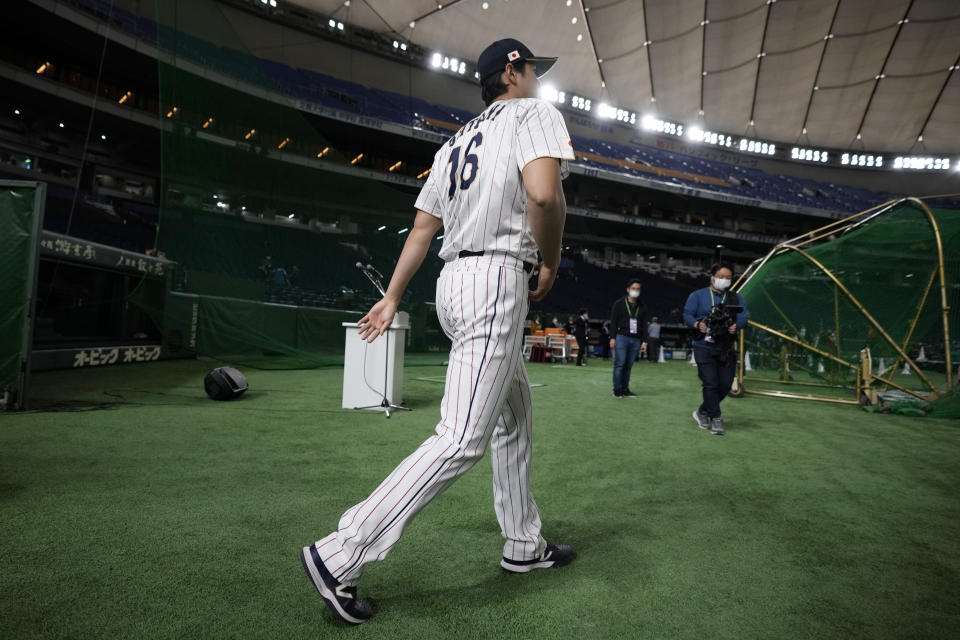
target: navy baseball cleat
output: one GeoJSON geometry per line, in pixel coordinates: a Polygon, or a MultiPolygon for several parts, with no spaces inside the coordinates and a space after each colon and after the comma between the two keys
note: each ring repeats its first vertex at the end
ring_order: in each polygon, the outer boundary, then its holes
{"type": "Polygon", "coordinates": [[[514,560],[503,557],[500,565],[506,570],[513,573],[526,573],[535,569],[556,568],[569,564],[576,556],[575,551],[568,545],[556,545],[547,543],[545,550],[539,557],[529,560],[514,560]]]}
{"type": "Polygon", "coordinates": [[[358,599],[356,587],[347,587],[338,582],[329,572],[322,561],[314,545],[302,548],[301,559],[305,571],[331,611],[340,619],[348,624],[359,625],[372,617],[372,607],[368,601],[358,599]]]}

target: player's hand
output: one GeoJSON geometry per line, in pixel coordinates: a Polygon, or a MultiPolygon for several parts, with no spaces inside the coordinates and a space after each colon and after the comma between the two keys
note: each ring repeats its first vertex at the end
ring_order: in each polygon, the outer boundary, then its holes
{"type": "Polygon", "coordinates": [[[702,333],[706,333],[707,331],[707,326],[705,322],[701,321],[696,324],[696,328],[702,333]]]}
{"type": "Polygon", "coordinates": [[[731,324],[728,329],[730,334],[735,334],[737,331],[737,325],[735,324],[731,324]]]}
{"type": "Polygon", "coordinates": [[[539,265],[539,272],[537,286],[535,290],[529,292],[529,297],[531,301],[538,301],[543,299],[552,287],[556,278],[557,273],[557,269],[552,269],[542,262],[539,265]]]}
{"type": "Polygon", "coordinates": [[[392,322],[397,309],[397,302],[384,297],[372,307],[369,312],[359,320],[359,332],[361,339],[371,342],[384,333],[388,328],[392,322]]]}

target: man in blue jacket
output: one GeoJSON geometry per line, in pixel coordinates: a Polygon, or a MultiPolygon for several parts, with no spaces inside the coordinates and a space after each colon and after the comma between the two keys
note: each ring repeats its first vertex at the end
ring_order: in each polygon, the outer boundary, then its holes
{"type": "Polygon", "coordinates": [[[739,293],[728,291],[732,281],[733,270],[729,265],[723,263],[713,265],[710,270],[711,278],[710,286],[692,292],[687,299],[683,313],[684,322],[699,333],[692,343],[699,376],[702,382],[703,403],[692,415],[700,428],[710,430],[713,435],[724,435],[725,431],[720,408],[720,403],[730,391],[735,374],[738,357],[736,350],[736,333],[747,325],[746,305],[739,293]],[[718,324],[710,321],[711,313],[725,306],[738,306],[742,308],[732,321],[718,324]]]}

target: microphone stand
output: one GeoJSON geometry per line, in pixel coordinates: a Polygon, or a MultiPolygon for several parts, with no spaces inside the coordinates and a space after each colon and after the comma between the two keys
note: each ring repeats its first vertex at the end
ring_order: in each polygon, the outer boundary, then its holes
{"type": "MultiPolygon", "coordinates": [[[[382,409],[387,419],[391,418],[391,411],[413,411],[410,408],[390,403],[387,397],[387,390],[390,360],[389,356],[390,352],[390,331],[389,326],[385,332],[386,338],[386,342],[384,362],[384,378],[382,400],[379,404],[360,407],[355,407],[355,409],[382,409]]],[[[368,279],[378,292],[385,297],[385,290],[382,283],[382,275],[369,264],[365,265],[359,262],[355,265],[368,279]]],[[[365,350],[369,347],[369,342],[364,347],[365,350]]],[[[364,369],[364,376],[367,374],[364,369]]]]}

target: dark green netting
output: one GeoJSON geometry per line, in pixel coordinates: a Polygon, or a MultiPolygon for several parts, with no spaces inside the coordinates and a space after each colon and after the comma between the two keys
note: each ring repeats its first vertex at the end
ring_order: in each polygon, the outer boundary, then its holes
{"type": "MultiPolygon", "coordinates": [[[[250,53],[216,2],[209,0],[173,0],[157,4],[157,44],[163,55],[159,65],[161,144],[161,208],[156,248],[179,265],[170,283],[172,296],[161,309],[137,295],[134,300],[162,318],[164,327],[174,327],[175,339],[197,354],[260,366],[308,367],[342,363],[343,337],[342,320],[356,320],[379,296],[354,264],[374,263],[388,278],[405,236],[371,233],[370,216],[389,214],[413,221],[416,186],[390,184],[366,177],[351,163],[355,152],[338,149],[319,129],[316,120],[299,110],[278,81],[277,70],[261,60],[270,53],[250,53]],[[174,299],[178,294],[197,295],[198,305],[174,299]]],[[[411,349],[446,350],[446,343],[433,312],[434,284],[441,265],[434,248],[419,275],[413,280],[401,307],[413,317],[411,349]]]]}
{"type": "Polygon", "coordinates": [[[13,405],[22,406],[24,402],[26,369],[22,365],[29,360],[31,311],[30,305],[35,289],[38,236],[41,223],[44,186],[30,182],[0,181],[0,270],[3,274],[0,284],[0,300],[4,301],[0,309],[0,400],[7,396],[13,405]]]}
{"type": "MultiPolygon", "coordinates": [[[[767,260],[741,287],[752,321],[854,365],[859,363],[861,349],[870,348],[875,374],[893,375],[893,381],[913,390],[930,390],[914,369],[904,369],[905,362],[891,341],[899,346],[935,387],[945,386],[945,347],[938,253],[934,228],[921,205],[907,200],[861,218],[812,245],[798,245],[809,257],[784,247],[767,260]],[[849,291],[849,295],[826,273],[830,273],[849,291]]],[[[849,397],[857,379],[855,370],[770,332],[751,326],[745,333],[745,348],[752,371],[745,372],[746,388],[849,397]]],[[[953,365],[957,367],[960,345],[960,211],[935,209],[934,215],[943,246],[953,365]]]]}

